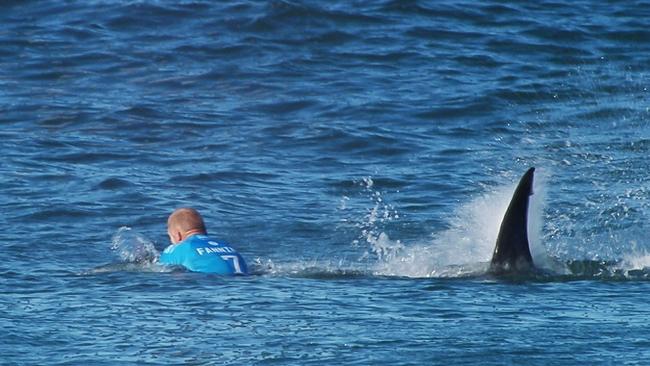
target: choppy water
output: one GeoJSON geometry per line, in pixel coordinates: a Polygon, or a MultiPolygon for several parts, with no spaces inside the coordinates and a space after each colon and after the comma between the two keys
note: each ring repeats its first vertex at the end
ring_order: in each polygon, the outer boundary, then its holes
{"type": "Polygon", "coordinates": [[[648,357],[649,306],[650,138],[650,5],[644,2],[544,1],[535,3],[390,1],[364,2],[7,2],[0,3],[0,244],[0,364],[392,364],[644,364],[648,357]],[[234,244],[253,266],[256,275],[233,279],[167,270],[154,264],[157,253],[167,245],[164,221],[173,208],[188,205],[199,208],[214,235],[234,244]],[[499,279],[484,275],[502,215],[517,178],[530,166],[538,167],[530,230],[534,256],[545,274],[499,279]]]}

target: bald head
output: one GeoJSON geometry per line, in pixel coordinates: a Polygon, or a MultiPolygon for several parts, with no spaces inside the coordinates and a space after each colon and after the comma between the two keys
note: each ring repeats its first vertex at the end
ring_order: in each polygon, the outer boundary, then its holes
{"type": "Polygon", "coordinates": [[[175,244],[186,239],[188,237],[195,234],[206,234],[204,222],[200,214],[194,208],[178,208],[169,217],[167,222],[168,234],[172,243],[175,244]]]}

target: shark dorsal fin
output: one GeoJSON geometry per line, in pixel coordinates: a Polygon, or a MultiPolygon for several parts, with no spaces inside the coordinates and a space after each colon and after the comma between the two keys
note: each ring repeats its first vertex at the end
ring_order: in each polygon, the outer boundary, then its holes
{"type": "Polygon", "coordinates": [[[490,271],[498,273],[524,271],[529,270],[533,268],[533,262],[529,247],[527,224],[528,220],[529,197],[532,195],[533,180],[535,168],[530,168],[522,177],[513,195],[507,210],[501,223],[500,229],[491,261],[490,267],[490,271]]]}

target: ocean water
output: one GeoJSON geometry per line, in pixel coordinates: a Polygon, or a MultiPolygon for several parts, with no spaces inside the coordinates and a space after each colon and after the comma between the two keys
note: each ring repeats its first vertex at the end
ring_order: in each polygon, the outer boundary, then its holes
{"type": "Polygon", "coordinates": [[[0,2],[0,246],[0,365],[222,364],[227,365],[579,365],[646,364],[650,354],[650,242],[647,237],[650,226],[650,4],[644,2],[557,1],[402,1],[176,1],[0,2]],[[194,206],[203,213],[210,233],[235,245],[253,269],[251,277],[229,278],[171,270],[155,263],[166,244],[166,217],[177,206],[194,206]],[[502,216],[519,176],[530,166],[538,167],[529,225],[533,258],[544,271],[528,276],[493,277],[485,274],[502,216]]]}

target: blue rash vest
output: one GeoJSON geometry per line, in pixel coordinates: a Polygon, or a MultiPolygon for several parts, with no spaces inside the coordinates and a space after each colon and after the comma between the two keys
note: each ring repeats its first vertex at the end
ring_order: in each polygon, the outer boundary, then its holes
{"type": "Polygon", "coordinates": [[[191,271],[197,272],[212,273],[224,275],[243,275],[248,274],[247,266],[242,256],[233,248],[228,244],[217,241],[205,235],[195,234],[178,243],[168,246],[160,256],[159,263],[166,265],[179,265],[184,267],[191,271]]]}

